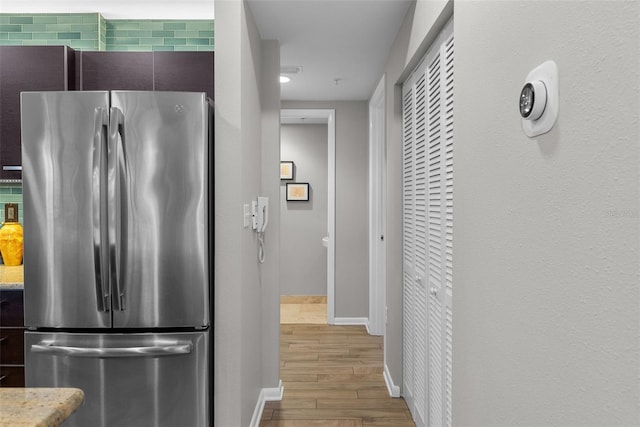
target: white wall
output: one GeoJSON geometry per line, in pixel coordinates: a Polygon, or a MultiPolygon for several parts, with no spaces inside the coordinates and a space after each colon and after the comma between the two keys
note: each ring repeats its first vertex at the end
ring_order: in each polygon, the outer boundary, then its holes
{"type": "Polygon", "coordinates": [[[327,235],[327,155],[328,145],[327,136],[328,126],[324,124],[282,124],[281,129],[281,160],[295,161],[294,181],[281,180],[280,205],[281,228],[280,287],[280,295],[327,295],[327,249],[321,243],[321,239],[327,235]],[[286,201],[286,182],[308,182],[310,186],[310,198],[308,202],[286,201]]]}
{"type": "Polygon", "coordinates": [[[455,425],[542,425],[619,426],[640,424],[640,338],[639,211],[640,19],[638,2],[545,2],[463,1],[455,4],[455,71],[454,316],[453,417],[455,425]],[[523,134],[516,101],[524,78],[531,69],[550,58],[559,65],[560,102],[558,122],[550,133],[530,140],[523,134]]]}
{"type": "Polygon", "coordinates": [[[282,101],[282,108],[291,109],[336,109],[336,226],[335,317],[368,317],[368,217],[367,213],[368,199],[368,105],[366,101],[307,102],[299,101],[282,101]]]}
{"type": "MultiPolygon", "coordinates": [[[[277,194],[278,147],[279,143],[278,127],[279,91],[275,77],[279,69],[277,47],[261,41],[249,10],[239,1],[218,0],[215,4],[216,12],[216,39],[215,84],[216,88],[215,139],[215,227],[214,292],[214,424],[222,426],[248,426],[261,388],[278,386],[278,340],[277,269],[266,263],[277,263],[277,256],[271,258],[261,267],[257,260],[257,245],[255,233],[243,227],[242,205],[263,192],[277,194]],[[263,184],[263,170],[274,170],[272,184],[263,184]],[[276,154],[270,158],[262,154],[270,146],[276,154]],[[262,54],[276,52],[275,58],[262,54]],[[270,298],[263,299],[263,289],[270,298]],[[268,83],[265,77],[272,77],[268,83]]],[[[267,234],[271,246],[277,254],[277,241],[267,234]]],[[[275,237],[279,231],[276,226],[273,230],[275,237]]]]}
{"type": "Polygon", "coordinates": [[[278,386],[279,380],[280,300],[279,296],[280,272],[279,260],[281,247],[279,238],[280,230],[279,208],[275,202],[279,194],[280,124],[280,87],[278,81],[280,70],[280,46],[278,41],[272,40],[266,40],[261,42],[261,53],[262,61],[261,65],[262,147],[262,184],[261,195],[267,196],[277,206],[270,206],[270,212],[272,217],[269,221],[269,231],[264,233],[265,257],[265,263],[260,266],[260,283],[262,306],[262,323],[261,330],[262,352],[261,356],[262,364],[262,381],[263,387],[272,388],[278,386]]]}

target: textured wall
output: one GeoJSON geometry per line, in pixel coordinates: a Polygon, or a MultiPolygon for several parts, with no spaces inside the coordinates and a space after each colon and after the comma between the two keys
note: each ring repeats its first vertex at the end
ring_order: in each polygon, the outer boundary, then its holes
{"type": "Polygon", "coordinates": [[[455,68],[454,312],[453,421],[455,425],[496,426],[537,425],[624,426],[637,425],[640,419],[640,270],[640,173],[639,117],[640,105],[640,5],[637,1],[555,2],[542,1],[520,2],[484,1],[455,3],[455,68]],[[551,58],[559,67],[559,119],[550,133],[531,139],[523,134],[516,100],[528,71],[551,58]]]}
{"type": "Polygon", "coordinates": [[[327,295],[327,249],[321,245],[321,239],[327,235],[327,125],[290,125],[281,125],[281,159],[294,161],[295,165],[294,181],[281,181],[280,206],[281,226],[280,295],[327,295]],[[310,202],[286,202],[286,182],[308,182],[310,186],[310,202]]]}

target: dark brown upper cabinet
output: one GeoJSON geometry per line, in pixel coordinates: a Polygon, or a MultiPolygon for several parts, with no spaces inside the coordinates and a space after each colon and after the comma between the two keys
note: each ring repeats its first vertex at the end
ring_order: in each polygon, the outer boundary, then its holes
{"type": "Polygon", "coordinates": [[[179,91],[206,92],[209,97],[213,98],[214,52],[81,52],[76,66],[77,74],[80,78],[76,87],[80,90],[134,90],[179,91]]]}
{"type": "Polygon", "coordinates": [[[154,52],[154,89],[158,91],[176,91],[199,92],[206,92],[208,97],[214,99],[214,52],[154,52]]]}
{"type": "Polygon", "coordinates": [[[148,91],[153,90],[153,52],[81,52],[77,64],[77,70],[80,78],[77,86],[78,90],[125,90],[148,91]]]}
{"type": "Polygon", "coordinates": [[[1,46],[0,51],[0,179],[21,179],[21,171],[6,170],[21,165],[21,131],[20,108],[20,92],[25,91],[62,91],[75,89],[75,51],[65,46],[1,46]]]}

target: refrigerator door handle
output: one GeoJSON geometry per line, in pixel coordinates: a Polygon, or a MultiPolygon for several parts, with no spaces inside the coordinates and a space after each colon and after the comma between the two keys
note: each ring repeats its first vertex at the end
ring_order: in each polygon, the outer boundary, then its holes
{"type": "Polygon", "coordinates": [[[114,303],[117,310],[121,311],[125,311],[125,298],[124,289],[121,290],[119,276],[121,250],[117,243],[119,240],[118,227],[126,227],[126,218],[121,215],[119,203],[121,197],[120,176],[126,166],[124,156],[119,149],[118,144],[119,139],[124,140],[124,134],[123,130],[124,122],[124,117],[122,112],[119,108],[112,107],[110,111],[108,154],[108,223],[110,275],[110,282],[115,293],[114,303]]]}
{"type": "Polygon", "coordinates": [[[93,150],[92,177],[92,209],[93,231],[93,250],[95,275],[97,307],[98,311],[107,312],[110,310],[109,297],[109,292],[105,290],[104,285],[102,250],[102,239],[101,214],[102,210],[101,197],[101,187],[103,183],[103,173],[102,169],[105,133],[108,123],[108,115],[106,110],[102,108],[96,108],[94,112],[94,127],[93,150]]]}
{"type": "Polygon", "coordinates": [[[149,346],[131,347],[96,348],[90,347],[58,346],[52,341],[45,340],[31,346],[32,353],[39,353],[48,354],[56,356],[82,357],[89,358],[121,358],[144,357],[158,357],[187,354],[191,353],[193,346],[192,342],[178,342],[149,346]]]}

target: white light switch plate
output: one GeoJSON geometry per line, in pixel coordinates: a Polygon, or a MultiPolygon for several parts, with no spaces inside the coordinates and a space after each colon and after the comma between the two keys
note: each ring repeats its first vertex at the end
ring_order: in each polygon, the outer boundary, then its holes
{"type": "Polygon", "coordinates": [[[248,204],[244,204],[243,207],[243,224],[244,228],[248,228],[251,222],[251,219],[252,215],[250,209],[250,205],[248,204]]]}

